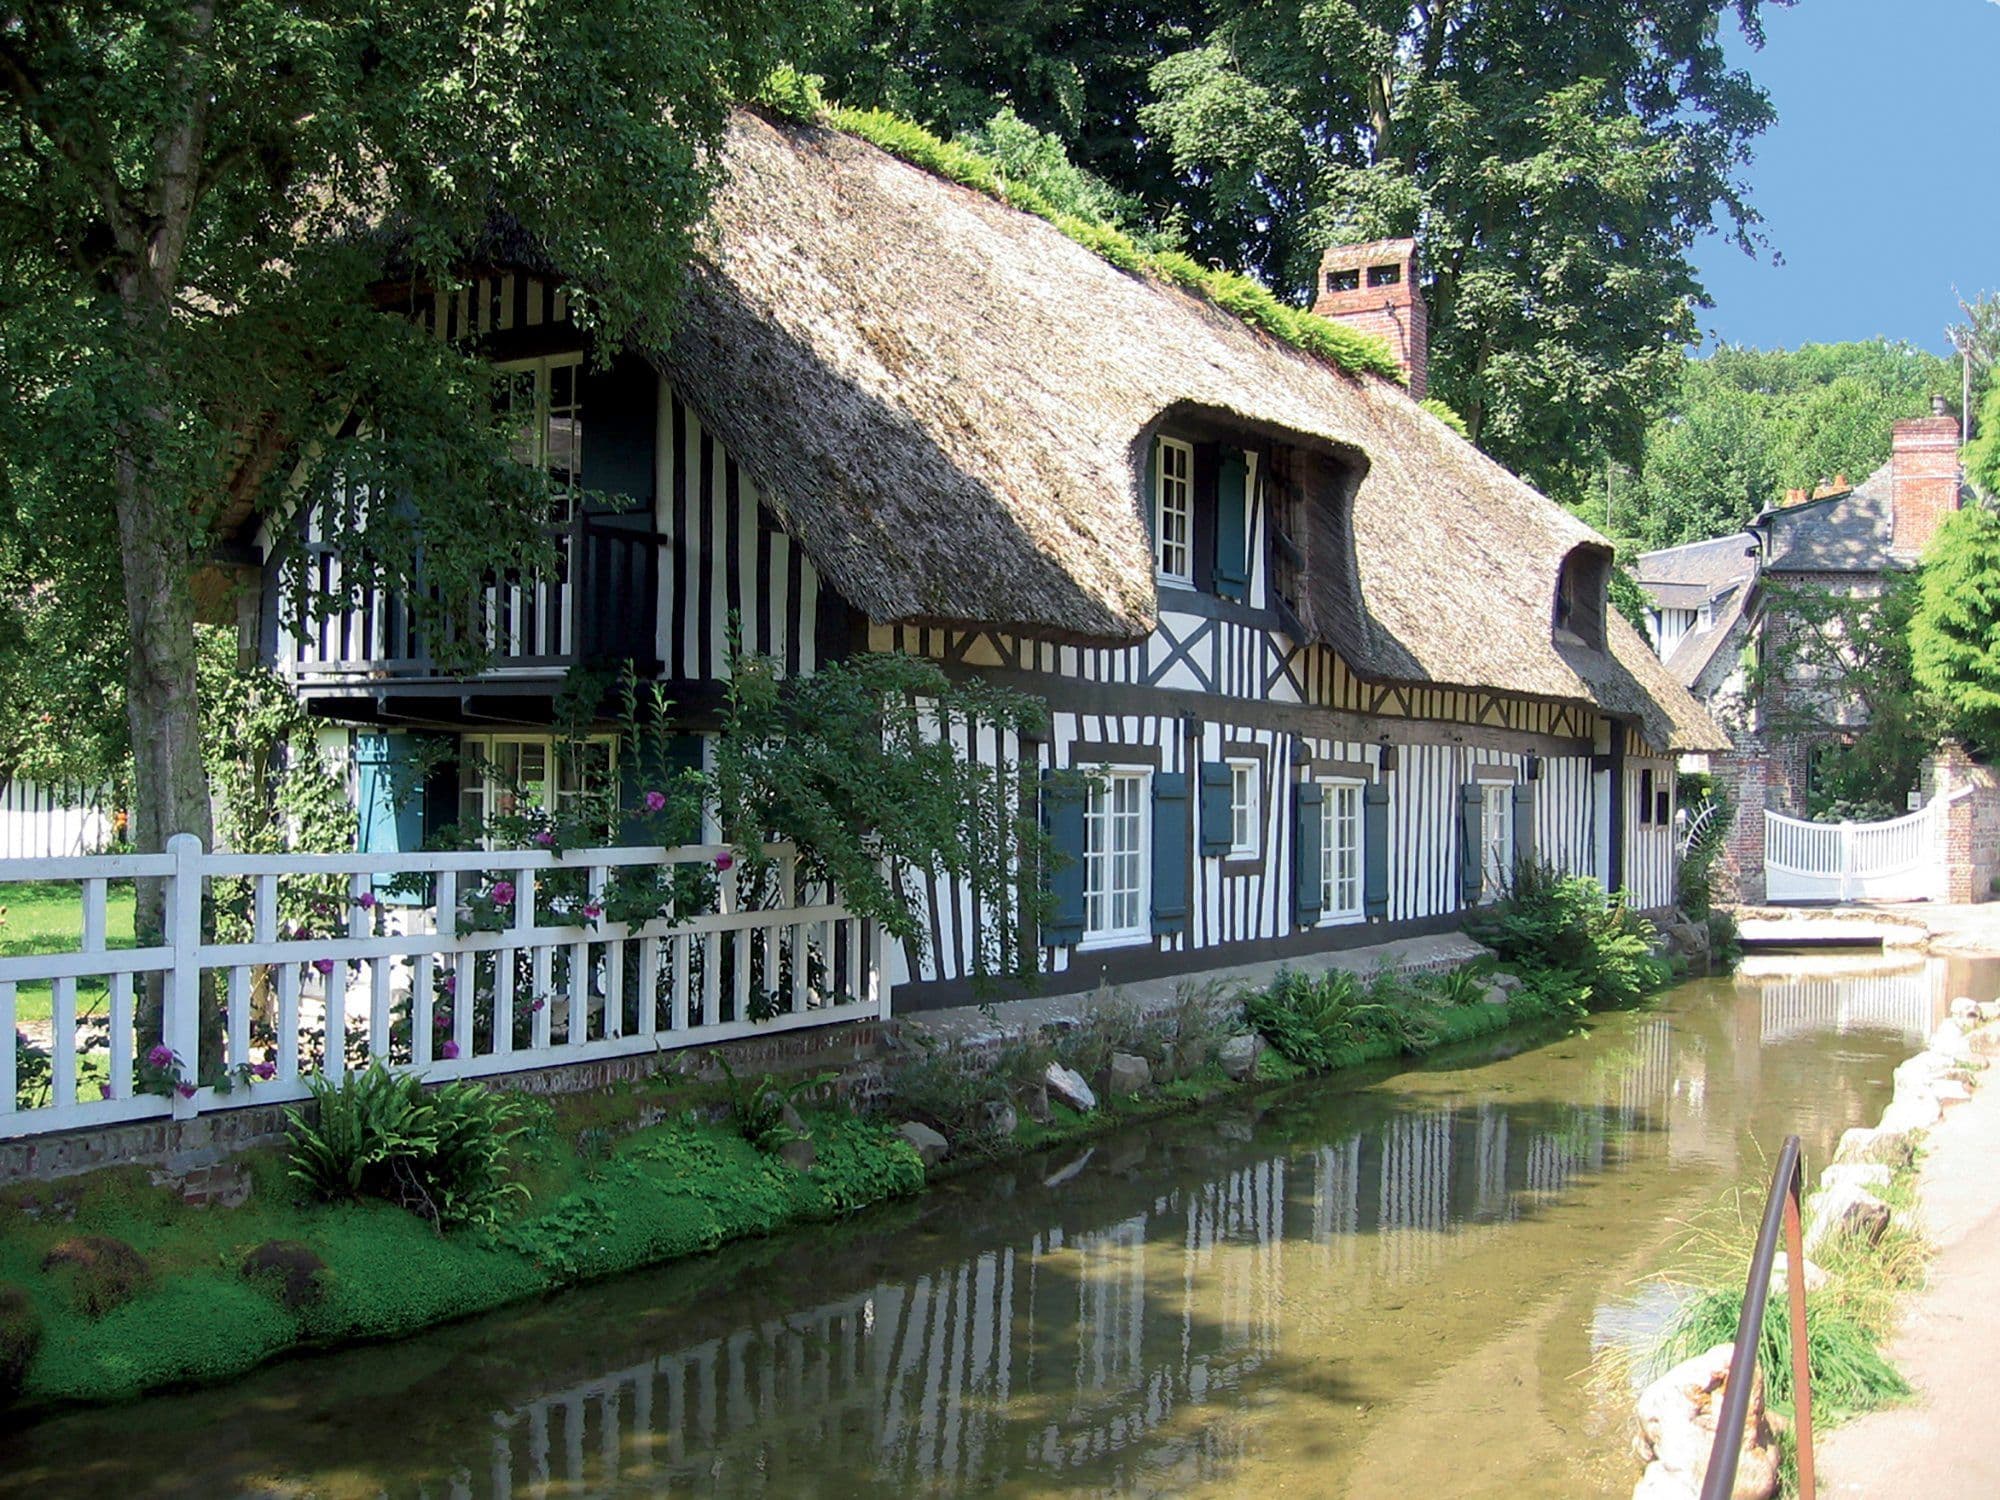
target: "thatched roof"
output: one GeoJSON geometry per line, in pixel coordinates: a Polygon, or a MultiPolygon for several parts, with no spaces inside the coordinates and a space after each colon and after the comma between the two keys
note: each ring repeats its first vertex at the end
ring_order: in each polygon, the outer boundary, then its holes
{"type": "Polygon", "coordinates": [[[1319,452],[1362,476],[1352,498],[1350,567],[1319,569],[1305,624],[1366,677],[1585,700],[1640,720],[1649,742],[1694,750],[1727,742],[1633,632],[1614,619],[1608,652],[1556,648],[1550,628],[1559,566],[1570,549],[1605,542],[1418,407],[1395,382],[1347,374],[1259,332],[1189,293],[1116,269],[1047,224],[837,132],[738,114],[705,255],[660,366],[753,475],[782,520],[844,597],[876,621],[966,621],[1105,643],[1135,641],[1154,629],[1158,603],[1139,487],[1146,441],[1169,411],[1197,412],[1319,452]]]}

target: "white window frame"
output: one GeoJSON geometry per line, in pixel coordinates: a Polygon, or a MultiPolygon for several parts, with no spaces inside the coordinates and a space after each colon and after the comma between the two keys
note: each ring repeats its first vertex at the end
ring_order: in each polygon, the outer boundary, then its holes
{"type": "Polygon", "coordinates": [[[1256,759],[1232,758],[1225,761],[1230,773],[1230,800],[1231,836],[1228,857],[1234,859],[1259,858],[1261,849],[1261,805],[1260,786],[1262,766],[1256,759]]]}
{"type": "Polygon", "coordinates": [[[1321,926],[1354,924],[1365,919],[1365,781],[1357,777],[1321,778],[1321,926]],[[1343,839],[1343,832],[1351,832],[1351,840],[1343,839]],[[1342,900],[1343,886],[1350,894],[1342,900]]]}
{"type": "Polygon", "coordinates": [[[1084,811],[1084,929],[1079,950],[1127,945],[1151,940],[1151,771],[1142,767],[1102,766],[1089,769],[1084,811]],[[1119,874],[1118,861],[1128,858],[1134,861],[1131,883],[1113,883],[1119,874]],[[1129,902],[1128,920],[1119,921],[1118,905],[1129,902]],[[1113,841],[1122,832],[1130,835],[1130,845],[1113,841]],[[1130,807],[1119,807],[1120,800],[1130,798],[1130,807]]]}
{"type": "Polygon", "coordinates": [[[1492,902],[1503,895],[1512,876],[1515,857],[1513,813],[1514,783],[1489,781],[1481,783],[1481,903],[1492,902]]]}
{"type": "MultiPolygon", "coordinates": [[[[542,773],[538,780],[522,784],[529,805],[557,813],[584,793],[581,785],[565,786],[559,763],[561,749],[569,742],[567,736],[505,731],[463,737],[460,742],[461,770],[459,817],[461,824],[472,818],[483,824],[493,816],[503,788],[494,771],[504,747],[535,748],[542,752],[542,773]],[[471,767],[463,762],[477,756],[477,783],[469,784],[471,767]]],[[[606,773],[615,789],[618,781],[619,736],[615,734],[594,734],[584,737],[584,745],[606,747],[606,773]]],[[[481,839],[484,847],[493,848],[490,838],[481,839]]]]}
{"type": "Polygon", "coordinates": [[[517,458],[550,474],[551,491],[561,499],[562,514],[566,516],[574,509],[575,497],[582,489],[583,448],[586,435],[580,385],[583,361],[581,350],[498,363],[495,368],[505,374],[531,373],[533,410],[527,450],[515,453],[517,458]],[[566,480],[560,480],[550,471],[551,453],[550,432],[552,419],[564,415],[579,423],[571,444],[571,466],[566,480]],[[571,399],[558,409],[553,400],[553,373],[559,369],[570,370],[569,385],[571,399]]]}
{"type": "Polygon", "coordinates": [[[1157,441],[1152,519],[1155,564],[1159,581],[1189,587],[1193,586],[1193,445],[1179,439],[1160,437],[1157,441]]]}

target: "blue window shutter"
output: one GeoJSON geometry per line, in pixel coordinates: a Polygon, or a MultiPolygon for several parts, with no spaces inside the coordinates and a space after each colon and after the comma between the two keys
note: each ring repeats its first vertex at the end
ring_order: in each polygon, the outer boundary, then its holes
{"type": "Polygon", "coordinates": [[[1325,790],[1314,781],[1297,785],[1294,802],[1293,883],[1295,926],[1305,927],[1317,924],[1323,913],[1321,873],[1322,855],[1322,808],[1325,790]]]}
{"type": "Polygon", "coordinates": [[[1514,786],[1512,796],[1514,858],[1517,866],[1523,862],[1533,862],[1536,858],[1535,838],[1536,788],[1533,782],[1523,782],[1514,786]]]}
{"type": "Polygon", "coordinates": [[[1223,597],[1242,601],[1247,595],[1248,575],[1246,514],[1248,506],[1246,490],[1248,468],[1242,451],[1232,448],[1225,451],[1221,461],[1217,488],[1214,575],[1216,592],[1223,597]]]}
{"type": "MultiPolygon", "coordinates": [[[[408,734],[371,731],[357,734],[355,745],[357,773],[357,851],[361,853],[390,854],[417,852],[423,846],[425,791],[416,774],[417,738],[408,734]]],[[[376,875],[372,883],[380,899],[402,904],[421,903],[418,897],[389,891],[394,875],[376,875]]]]}
{"type": "Polygon", "coordinates": [[[1152,931],[1157,934],[1182,932],[1186,929],[1189,902],[1190,784],[1186,774],[1160,772],[1153,775],[1152,884],[1152,931]]]}
{"type": "Polygon", "coordinates": [[[1233,844],[1233,823],[1231,803],[1231,768],[1224,762],[1202,762],[1200,768],[1200,851],[1205,856],[1222,856],[1228,854],[1233,844]]]}
{"type": "Polygon", "coordinates": [[[1366,786],[1364,794],[1363,840],[1364,912],[1370,918],[1386,917],[1389,903],[1388,824],[1389,792],[1385,783],[1375,782],[1366,786]]]}
{"type": "Polygon", "coordinates": [[[1073,945],[1082,938],[1085,914],[1084,887],[1084,786],[1077,778],[1044,771],[1041,802],[1043,825],[1051,846],[1051,865],[1047,877],[1047,888],[1052,904],[1040,936],[1045,947],[1073,945]]]}
{"type": "Polygon", "coordinates": [[[1482,826],[1483,796],[1481,785],[1475,781],[1462,785],[1460,803],[1460,883],[1463,904],[1470,906],[1478,903],[1483,890],[1483,830],[1482,826]]]}

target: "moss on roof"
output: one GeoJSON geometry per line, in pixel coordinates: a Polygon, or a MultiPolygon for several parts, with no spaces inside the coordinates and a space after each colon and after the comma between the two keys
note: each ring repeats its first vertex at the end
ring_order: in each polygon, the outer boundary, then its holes
{"type": "Polygon", "coordinates": [[[1266,287],[1246,275],[1203,266],[1179,251],[1146,249],[1120,228],[1060,210],[1034,185],[1008,175],[997,161],[896,114],[883,110],[851,108],[824,100],[812,78],[781,68],[767,83],[757,102],[761,107],[789,118],[822,125],[861,138],[903,161],[1047,221],[1068,237],[1128,274],[1151,277],[1200,295],[1246,323],[1352,374],[1372,374],[1406,385],[1407,375],[1384,340],[1283,303],[1266,287]]]}

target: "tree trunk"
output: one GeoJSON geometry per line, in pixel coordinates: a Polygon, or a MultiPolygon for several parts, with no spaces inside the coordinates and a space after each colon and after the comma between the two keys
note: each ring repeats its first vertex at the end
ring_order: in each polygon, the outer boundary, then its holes
{"type": "MultiPolygon", "coordinates": [[[[115,501],[128,627],[127,714],[133,757],[132,841],[141,852],[161,851],[174,833],[190,833],[212,846],[213,824],[201,746],[191,570],[192,518],[177,507],[174,489],[152,468],[153,432],[164,432],[169,418],[155,408],[117,434],[115,501]]],[[[164,932],[164,882],[150,880],[137,883],[136,933],[141,944],[157,941],[164,932]]],[[[163,986],[155,981],[141,991],[136,1033],[141,1054],[162,1038],[163,986]]],[[[200,1076],[207,1076],[220,1061],[220,1024],[203,1005],[201,1058],[183,1060],[200,1076]]],[[[143,295],[134,285],[127,295],[128,316],[134,324],[144,320],[143,295]]]]}

